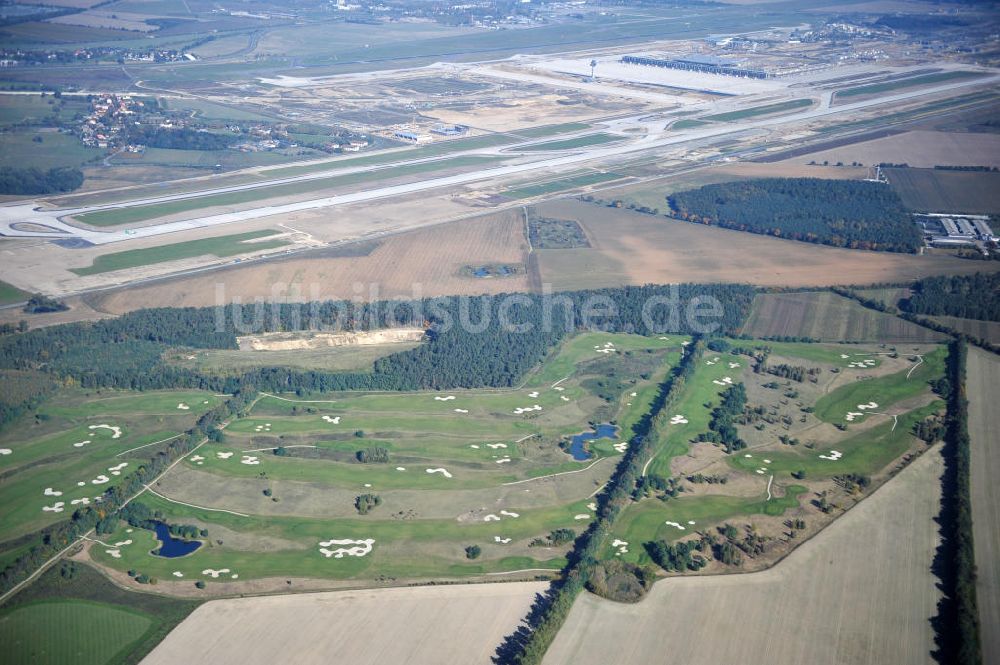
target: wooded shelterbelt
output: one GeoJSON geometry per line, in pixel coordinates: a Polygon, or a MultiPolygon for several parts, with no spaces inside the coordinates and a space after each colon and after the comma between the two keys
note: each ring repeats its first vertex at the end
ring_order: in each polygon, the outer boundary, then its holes
{"type": "Polygon", "coordinates": [[[194,388],[230,393],[249,386],[265,391],[407,390],[513,386],[568,333],[588,327],[609,331],[644,334],[697,332],[683,311],[695,297],[714,298],[721,304],[718,318],[705,318],[704,322],[718,324],[718,334],[734,334],[744,322],[754,297],[754,288],[743,285],[682,285],[629,287],[555,294],[549,301],[538,295],[486,296],[358,304],[342,301],[269,306],[252,332],[304,330],[315,324],[355,331],[401,326],[426,328],[429,342],[377,360],[370,372],[305,371],[281,367],[257,368],[237,376],[217,376],[163,362],[163,352],[180,347],[204,349],[236,349],[238,328],[247,323],[239,307],[138,310],[114,319],[49,327],[0,337],[0,369],[31,370],[88,388],[102,387],[134,390],[194,388]],[[613,303],[614,310],[584,318],[587,301],[613,303]],[[650,307],[645,317],[642,307],[656,298],[670,299],[677,296],[679,315],[669,306],[650,307]]]}
{"type": "Polygon", "coordinates": [[[977,273],[973,275],[928,277],[918,281],[912,287],[912,295],[900,301],[899,306],[902,311],[913,314],[938,316],[940,315],[982,320],[1000,321],[1000,273],[977,273]]]}
{"type": "Polygon", "coordinates": [[[865,181],[844,181],[807,178],[770,178],[713,184],[672,194],[667,199],[674,216],[688,221],[802,241],[859,249],[914,253],[923,245],[922,235],[897,194],[885,184],[865,181]]]}
{"type": "Polygon", "coordinates": [[[64,192],[75,190],[83,184],[84,176],[81,170],[76,168],[53,168],[46,170],[30,168],[0,167],[0,194],[11,195],[35,195],[64,192]]]}

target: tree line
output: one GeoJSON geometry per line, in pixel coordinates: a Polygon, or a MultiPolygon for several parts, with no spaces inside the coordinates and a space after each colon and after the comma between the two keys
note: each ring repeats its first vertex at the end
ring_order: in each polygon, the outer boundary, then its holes
{"type": "Polygon", "coordinates": [[[271,392],[318,392],[348,390],[413,390],[513,386],[567,334],[588,326],[611,332],[688,334],[696,331],[692,322],[664,307],[642,310],[649,299],[677,297],[682,306],[696,297],[713,297],[723,305],[717,322],[720,334],[734,334],[749,313],[755,290],[747,285],[646,286],[571,292],[554,296],[550,307],[541,295],[516,294],[513,305],[503,297],[443,298],[358,304],[345,301],[268,306],[254,332],[306,330],[309,325],[337,326],[342,330],[359,331],[398,326],[425,327],[428,341],[414,348],[378,359],[370,372],[307,371],[280,367],[255,368],[237,375],[218,376],[164,362],[164,352],[175,347],[235,349],[245,313],[237,305],[223,308],[161,308],[135,311],[114,319],[61,325],[0,337],[0,369],[34,370],[90,388],[110,388],[136,390],[193,388],[232,393],[247,385],[271,392]],[[597,296],[615,304],[615,311],[584,319],[585,302],[597,296]],[[529,327],[522,332],[505,324],[529,327]],[[472,326],[458,324],[465,318],[472,326]]]}
{"type": "Polygon", "coordinates": [[[84,176],[81,170],[77,168],[58,167],[45,170],[33,167],[27,168],[8,167],[0,167],[0,194],[9,195],[38,195],[73,191],[83,184],[84,176]]]}
{"type": "Polygon", "coordinates": [[[698,338],[685,349],[681,359],[661,385],[648,411],[633,428],[634,434],[625,453],[604,489],[595,499],[598,505],[595,517],[588,528],[576,541],[574,547],[567,555],[568,562],[560,578],[552,583],[552,587],[531,608],[523,626],[507,637],[498,650],[493,662],[517,665],[539,665],[555,636],[567,617],[575,599],[590,581],[591,573],[599,562],[599,553],[611,531],[615,519],[632,500],[632,493],[640,482],[643,464],[655,453],[654,443],[668,427],[668,413],[682,392],[705,348],[704,341],[698,338]]]}
{"type": "Polygon", "coordinates": [[[981,320],[1000,321],[1000,273],[977,273],[972,275],[946,276],[927,277],[914,283],[909,297],[900,300],[899,306],[902,311],[918,315],[950,316],[981,320]]]}
{"type": "Polygon", "coordinates": [[[807,178],[767,178],[706,185],[696,189],[674,193],[667,198],[671,211],[680,219],[732,229],[808,242],[859,249],[914,253],[923,245],[922,235],[897,194],[884,184],[864,181],[844,181],[807,178]]]}

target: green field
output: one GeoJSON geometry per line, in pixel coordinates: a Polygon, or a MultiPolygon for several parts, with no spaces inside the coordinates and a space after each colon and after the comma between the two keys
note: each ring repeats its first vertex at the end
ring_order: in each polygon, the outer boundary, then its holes
{"type": "MultiPolygon", "coordinates": [[[[783,102],[744,109],[701,117],[697,120],[705,121],[726,122],[764,115],[776,114],[794,110],[803,109],[812,105],[814,100],[808,99],[797,99],[783,102]]],[[[677,123],[673,127],[680,128],[677,123]]]]}
{"type": "Polygon", "coordinates": [[[199,605],[201,601],[174,599],[152,594],[122,590],[89,565],[77,564],[55,564],[29,586],[20,591],[0,609],[0,642],[5,646],[1,660],[6,663],[83,663],[95,665],[128,664],[138,663],[165,635],[199,605]]]}
{"type": "Polygon", "coordinates": [[[118,252],[97,256],[90,267],[69,269],[77,275],[84,276],[201,256],[210,255],[222,258],[249,252],[256,252],[286,246],[289,242],[282,240],[275,240],[249,243],[246,241],[269,237],[280,232],[271,230],[263,230],[252,232],[215,237],[140,249],[118,252]]]}
{"type": "Polygon", "coordinates": [[[523,152],[548,151],[553,151],[566,150],[601,145],[624,140],[621,136],[604,133],[597,133],[566,139],[539,143],[518,147],[517,150],[523,152]]]}
{"type": "Polygon", "coordinates": [[[868,85],[859,86],[836,91],[835,98],[863,96],[872,95],[909,88],[981,77],[983,73],[968,71],[950,71],[899,79],[868,85]]]}
{"type": "Polygon", "coordinates": [[[543,183],[515,185],[504,192],[505,196],[515,199],[529,198],[620,179],[626,176],[611,172],[588,172],[543,183]]]}
{"type": "Polygon", "coordinates": [[[4,644],[4,662],[61,665],[65,663],[78,663],[82,665],[100,665],[117,660],[154,625],[150,617],[106,604],[74,600],[43,602],[22,606],[0,616],[0,643],[4,644]]]}
{"type": "Polygon", "coordinates": [[[104,155],[104,150],[86,147],[74,136],[53,131],[29,129],[9,131],[3,135],[3,149],[0,153],[0,167],[33,168],[46,169],[60,167],[79,167],[104,155]],[[34,141],[36,137],[41,138],[41,143],[34,141]]]}
{"type": "Polygon", "coordinates": [[[31,295],[7,283],[0,281],[0,304],[7,304],[20,302],[25,300],[31,295]]]}
{"type": "Polygon", "coordinates": [[[937,169],[891,168],[884,171],[890,184],[910,210],[921,212],[942,212],[976,214],[1000,214],[1000,172],[968,172],[937,169]]]}
{"type": "Polygon", "coordinates": [[[492,163],[501,158],[471,155],[457,157],[437,162],[402,165],[369,172],[361,172],[243,190],[218,194],[213,194],[148,205],[113,208],[77,216],[80,221],[97,226],[116,226],[184,212],[219,206],[234,206],[279,197],[307,194],[338,187],[374,181],[379,182],[395,178],[447,169],[492,163]]]}

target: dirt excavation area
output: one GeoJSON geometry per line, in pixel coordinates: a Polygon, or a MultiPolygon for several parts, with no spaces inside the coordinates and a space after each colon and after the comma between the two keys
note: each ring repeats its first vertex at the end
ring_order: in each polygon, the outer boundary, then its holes
{"type": "Polygon", "coordinates": [[[939,538],[934,518],[938,514],[943,461],[937,446],[914,461],[894,478],[771,569],[760,573],[676,578],[657,582],[646,600],[634,605],[614,603],[586,593],[579,598],[546,656],[544,665],[606,665],[610,663],[663,662],[663,654],[670,654],[669,662],[697,665],[743,662],[795,665],[933,663],[934,638],[929,619],[935,615],[939,596],[930,567],[939,538]]]}
{"type": "Polygon", "coordinates": [[[992,409],[1000,402],[1000,359],[995,355],[970,345],[968,353],[966,393],[969,401],[969,425],[972,463],[971,482],[975,556],[977,573],[976,588],[980,616],[981,638],[984,663],[1000,663],[1000,489],[995,480],[1000,472],[1000,441],[996,433],[996,420],[992,409]]]}
{"type": "Polygon", "coordinates": [[[143,665],[171,665],[196,662],[220,665],[272,665],[276,663],[378,665],[385,663],[406,663],[410,665],[436,665],[440,663],[489,664],[496,648],[526,614],[536,595],[547,589],[547,583],[529,582],[331,592],[210,601],[197,609],[142,661],[143,665]]]}
{"type": "Polygon", "coordinates": [[[377,345],[419,341],[424,338],[425,330],[418,328],[395,328],[361,332],[324,333],[320,332],[294,333],[277,332],[251,336],[237,337],[240,351],[274,351],[316,349],[329,347],[377,345]]]}

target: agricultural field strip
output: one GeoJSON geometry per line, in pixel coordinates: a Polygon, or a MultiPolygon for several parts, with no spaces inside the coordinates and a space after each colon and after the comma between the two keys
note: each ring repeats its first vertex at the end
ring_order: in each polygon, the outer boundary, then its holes
{"type": "Polygon", "coordinates": [[[543,169],[576,165],[584,162],[740,132],[750,129],[776,126],[797,121],[804,121],[962,88],[974,85],[980,86],[1000,82],[1000,74],[980,79],[958,82],[824,109],[820,108],[774,118],[764,118],[743,124],[699,129],[685,135],[631,142],[614,147],[585,149],[579,153],[521,164],[482,170],[477,172],[436,178],[331,197],[229,213],[135,229],[128,235],[124,231],[108,232],[87,231],[62,222],[57,217],[88,212],[89,208],[59,211],[34,210],[32,205],[0,207],[0,232],[16,236],[33,235],[11,228],[11,224],[32,222],[50,226],[63,233],[83,238],[95,244],[103,244],[138,237],[145,237],[221,224],[244,221],[275,215],[378,199],[543,169]]]}

